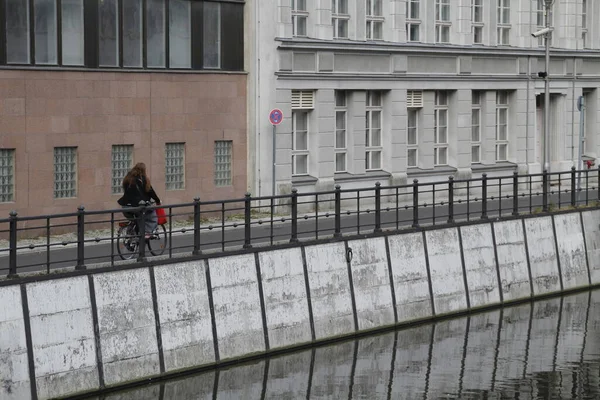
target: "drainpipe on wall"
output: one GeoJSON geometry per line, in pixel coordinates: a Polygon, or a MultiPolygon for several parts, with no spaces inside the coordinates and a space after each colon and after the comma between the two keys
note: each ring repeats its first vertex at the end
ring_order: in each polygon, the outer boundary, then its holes
{"type": "MultiPolygon", "coordinates": [[[[571,105],[572,109],[571,134],[572,138],[571,142],[572,156],[572,160],[573,166],[576,166],[575,157],[575,138],[574,133],[575,111],[575,104],[576,100],[575,95],[575,85],[576,73],[575,58],[573,58],[573,67],[572,90],[572,103],[571,105]]],[[[577,51],[577,45],[576,48],[577,51]]]]}
{"type": "MultiPolygon", "coordinates": [[[[530,109],[530,92],[531,70],[531,57],[528,57],[527,62],[527,83],[526,106],[526,160],[527,172],[529,173],[529,134],[530,128],[529,130],[530,116],[529,117],[530,109]]],[[[534,143],[535,145],[535,140],[534,143]]]]}

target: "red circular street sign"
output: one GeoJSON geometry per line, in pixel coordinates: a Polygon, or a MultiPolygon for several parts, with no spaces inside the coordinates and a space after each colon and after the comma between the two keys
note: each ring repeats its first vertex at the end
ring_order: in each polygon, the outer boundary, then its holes
{"type": "Polygon", "coordinates": [[[283,112],[279,109],[274,109],[270,111],[269,117],[270,123],[273,125],[278,125],[282,122],[283,118],[283,112]]]}

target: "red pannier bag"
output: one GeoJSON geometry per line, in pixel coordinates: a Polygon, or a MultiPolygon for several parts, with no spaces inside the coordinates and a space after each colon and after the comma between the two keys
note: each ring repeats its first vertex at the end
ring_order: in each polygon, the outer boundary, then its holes
{"type": "Polygon", "coordinates": [[[165,225],[167,222],[166,212],[165,212],[164,208],[157,208],[156,210],[158,225],[165,225]]]}

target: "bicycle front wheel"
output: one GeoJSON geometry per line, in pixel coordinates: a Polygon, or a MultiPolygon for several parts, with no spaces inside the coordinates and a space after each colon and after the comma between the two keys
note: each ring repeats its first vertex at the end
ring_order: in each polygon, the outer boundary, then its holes
{"type": "Polygon", "coordinates": [[[167,247],[167,241],[168,241],[166,229],[164,225],[158,225],[156,231],[156,238],[154,239],[147,240],[148,247],[152,255],[157,256],[162,255],[167,247]]]}
{"type": "Polygon", "coordinates": [[[120,256],[122,260],[129,260],[134,258],[138,253],[138,240],[139,240],[131,228],[131,225],[127,225],[119,228],[117,235],[117,249],[120,256]]]}

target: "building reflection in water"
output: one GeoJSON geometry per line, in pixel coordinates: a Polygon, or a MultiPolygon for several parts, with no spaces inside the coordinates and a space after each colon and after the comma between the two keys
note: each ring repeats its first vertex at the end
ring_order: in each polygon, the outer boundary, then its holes
{"type": "Polygon", "coordinates": [[[517,306],[336,344],[171,381],[125,392],[106,394],[101,400],[117,400],[248,399],[480,399],[600,399],[600,290],[517,306]]]}

